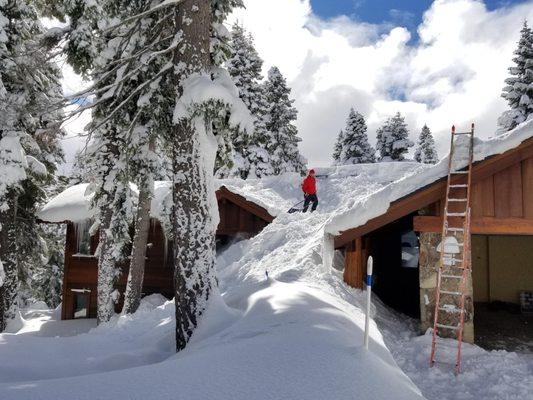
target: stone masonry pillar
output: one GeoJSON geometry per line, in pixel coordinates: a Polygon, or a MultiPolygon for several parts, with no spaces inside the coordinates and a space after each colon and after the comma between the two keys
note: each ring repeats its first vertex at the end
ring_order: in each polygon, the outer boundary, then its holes
{"type": "MultiPolygon", "coordinates": [[[[440,256],[437,247],[441,241],[441,234],[424,232],[420,234],[420,259],[419,264],[420,300],[421,327],[424,332],[429,328],[433,327],[435,304],[437,278],[440,256]]],[[[465,322],[463,334],[463,341],[470,343],[474,343],[474,329],[473,318],[474,314],[472,281],[471,270],[467,281],[467,296],[465,300],[465,322]]],[[[439,320],[443,323],[451,325],[456,325],[459,320],[458,316],[441,312],[439,320]]],[[[441,295],[441,304],[455,304],[458,309],[460,300],[459,296],[441,295]]],[[[456,338],[455,331],[441,329],[438,334],[443,337],[456,338]]],[[[462,269],[451,267],[445,269],[446,273],[457,275],[462,273],[462,269]]],[[[447,288],[449,290],[456,290],[458,284],[454,281],[454,287],[447,288]]],[[[446,290],[445,283],[450,281],[449,279],[444,281],[443,289],[446,290]]],[[[458,258],[462,258],[460,254],[458,258]]]]}

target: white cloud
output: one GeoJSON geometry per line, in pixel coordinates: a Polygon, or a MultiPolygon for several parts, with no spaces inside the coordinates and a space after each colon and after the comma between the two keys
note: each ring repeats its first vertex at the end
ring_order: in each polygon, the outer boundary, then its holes
{"type": "MultiPolygon", "coordinates": [[[[399,110],[405,115],[411,131],[412,139],[415,140],[423,124],[427,123],[435,134],[440,155],[448,151],[450,126],[454,124],[461,128],[468,128],[471,122],[477,122],[477,136],[490,137],[495,130],[497,117],[507,107],[500,94],[524,18],[533,21],[533,1],[488,12],[480,0],[436,0],[427,11],[418,29],[419,40],[415,42],[406,28],[389,24],[375,25],[342,17],[324,20],[313,14],[309,0],[245,0],[246,9],[236,11],[232,18],[246,27],[254,36],[257,49],[265,61],[265,71],[274,64],[288,77],[299,112],[298,127],[302,138],[301,149],[312,166],[329,165],[334,141],[339,130],[343,127],[350,107],[355,107],[367,117],[371,142],[375,142],[375,130],[384,119],[399,110]]],[[[65,68],[64,90],[71,94],[85,84],[69,68],[65,68]]],[[[84,117],[68,124],[69,137],[80,133],[88,117],[84,117]]],[[[70,163],[76,148],[85,142],[79,139],[68,139],[64,141],[70,163]]],[[[395,14],[397,23],[411,16],[395,14]]]]}
{"type": "Polygon", "coordinates": [[[313,14],[308,0],[245,0],[246,9],[237,11],[234,17],[254,35],[257,49],[265,61],[265,70],[276,64],[290,81],[300,114],[298,124],[303,141],[300,148],[312,165],[327,165],[336,135],[343,125],[350,107],[355,105],[368,119],[370,140],[374,142],[375,130],[382,120],[398,110],[405,114],[414,140],[424,122],[428,124],[435,133],[441,156],[447,152],[449,130],[452,124],[466,129],[473,120],[478,125],[477,134],[482,137],[491,136],[495,130],[497,117],[507,107],[500,95],[524,17],[533,21],[532,2],[488,12],[482,1],[468,0],[436,0],[425,14],[422,24],[418,28],[419,40],[412,44],[410,34],[405,28],[373,25],[351,20],[345,17],[324,21],[313,14]]]}

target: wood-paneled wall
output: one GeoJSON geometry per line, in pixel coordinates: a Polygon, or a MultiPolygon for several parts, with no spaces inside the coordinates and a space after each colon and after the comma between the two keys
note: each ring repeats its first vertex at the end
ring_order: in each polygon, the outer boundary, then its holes
{"type": "Polygon", "coordinates": [[[473,185],[472,190],[472,213],[473,217],[518,218],[533,219],[533,158],[529,158],[496,173],[473,185]]]}
{"type": "MultiPolygon", "coordinates": [[[[472,198],[471,204],[472,216],[471,233],[476,234],[490,234],[533,235],[533,157],[522,159],[478,180],[472,186],[472,198]]],[[[414,217],[415,230],[421,232],[439,232],[442,228],[442,217],[445,202],[443,198],[431,207],[427,208],[424,216],[418,216],[414,217]]],[[[464,207],[460,210],[453,207],[461,207],[462,203],[450,203],[450,212],[464,211],[464,207]]]]}

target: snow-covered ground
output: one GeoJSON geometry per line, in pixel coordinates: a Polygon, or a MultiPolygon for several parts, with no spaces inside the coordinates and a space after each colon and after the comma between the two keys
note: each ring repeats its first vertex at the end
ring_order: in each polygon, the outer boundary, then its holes
{"type": "Polygon", "coordinates": [[[107,324],[92,329],[89,321],[56,321],[54,312],[31,310],[18,321],[19,332],[0,334],[0,399],[175,399],[418,399],[527,399],[533,392],[533,356],[502,352],[488,352],[474,346],[465,346],[463,374],[456,378],[450,365],[441,365],[428,369],[429,336],[418,336],[412,321],[389,310],[374,299],[370,351],[362,349],[364,293],[344,285],[340,271],[325,268],[323,261],[324,228],[333,215],[350,208],[360,200],[406,175],[427,168],[413,163],[396,163],[391,165],[343,167],[319,170],[319,211],[314,214],[288,214],[283,212],[299,200],[299,176],[290,174],[258,181],[224,181],[225,185],[246,197],[270,203],[278,217],[256,237],[233,244],[218,257],[217,265],[221,296],[216,296],[187,349],[179,354],[173,352],[173,304],[155,296],[145,299],[140,310],[133,316],[117,317],[107,324]]]}

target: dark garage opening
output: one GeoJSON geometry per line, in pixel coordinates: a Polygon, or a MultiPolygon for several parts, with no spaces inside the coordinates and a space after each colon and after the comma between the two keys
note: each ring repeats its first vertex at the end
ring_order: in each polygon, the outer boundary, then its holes
{"type": "Polygon", "coordinates": [[[418,238],[413,229],[412,216],[406,216],[373,232],[369,235],[371,248],[370,252],[374,260],[374,285],[373,290],[384,303],[393,309],[416,319],[420,319],[419,286],[419,268],[418,264],[419,250],[418,238]]]}

